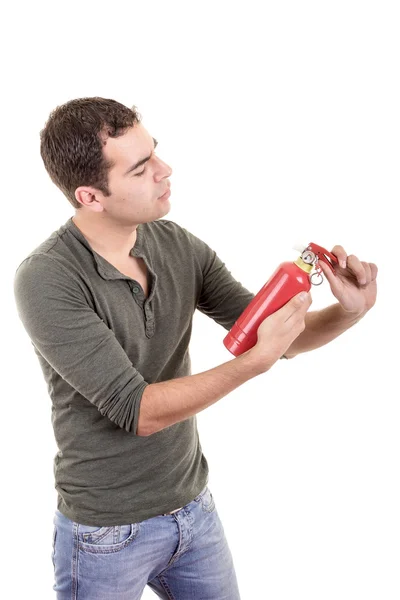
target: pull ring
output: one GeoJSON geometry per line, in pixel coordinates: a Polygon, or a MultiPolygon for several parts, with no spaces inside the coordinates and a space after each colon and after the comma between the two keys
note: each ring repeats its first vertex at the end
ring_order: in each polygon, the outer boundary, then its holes
{"type": "Polygon", "coordinates": [[[311,275],[310,280],[312,285],[317,286],[322,284],[324,280],[322,275],[321,272],[317,271],[311,275]],[[313,281],[313,278],[316,278],[320,280],[317,282],[313,281]]]}

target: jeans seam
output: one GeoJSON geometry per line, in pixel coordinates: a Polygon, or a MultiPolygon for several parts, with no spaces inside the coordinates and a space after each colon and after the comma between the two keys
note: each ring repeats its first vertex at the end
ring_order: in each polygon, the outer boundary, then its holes
{"type": "Polygon", "coordinates": [[[157,577],[161,585],[167,594],[169,600],[175,600],[175,599],[165,579],[162,575],[161,575],[157,577]]]}
{"type": "Polygon", "coordinates": [[[52,544],[52,554],[51,559],[52,557],[53,567],[55,571],[55,547],[57,535],[57,528],[55,524],[54,527],[52,544]]]}
{"type": "Polygon", "coordinates": [[[72,563],[71,568],[72,566],[72,571],[71,575],[72,577],[71,596],[72,600],[77,600],[78,590],[78,547],[79,549],[78,542],[78,524],[74,522],[73,527],[73,548],[72,563]]]}

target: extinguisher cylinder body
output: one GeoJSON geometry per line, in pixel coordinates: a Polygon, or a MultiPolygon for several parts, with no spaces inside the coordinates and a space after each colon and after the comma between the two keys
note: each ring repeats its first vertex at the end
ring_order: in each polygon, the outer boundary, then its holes
{"type": "Polygon", "coordinates": [[[293,262],[283,262],[260,290],[240,316],[223,341],[224,345],[234,356],[238,356],[254,347],[257,342],[257,331],[262,321],[285,305],[289,300],[302,291],[310,292],[311,286],[309,268],[305,270],[293,262]]]}

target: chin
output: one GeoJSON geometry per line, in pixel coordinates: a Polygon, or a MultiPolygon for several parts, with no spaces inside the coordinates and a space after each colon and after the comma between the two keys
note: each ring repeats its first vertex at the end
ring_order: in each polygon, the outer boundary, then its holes
{"type": "Polygon", "coordinates": [[[169,213],[171,209],[171,205],[169,201],[170,200],[166,200],[165,202],[164,200],[161,206],[161,211],[163,215],[165,215],[169,213]]]}
{"type": "Polygon", "coordinates": [[[170,211],[171,210],[171,206],[169,202],[164,200],[160,208],[160,206],[159,206],[157,211],[153,211],[155,212],[155,214],[144,221],[142,222],[150,222],[155,221],[161,219],[167,215],[170,211]]]}

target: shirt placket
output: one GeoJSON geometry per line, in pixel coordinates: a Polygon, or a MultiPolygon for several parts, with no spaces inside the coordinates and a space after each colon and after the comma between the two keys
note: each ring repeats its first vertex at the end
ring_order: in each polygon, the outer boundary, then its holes
{"type": "Polygon", "coordinates": [[[130,280],[133,282],[132,289],[132,293],[135,300],[141,309],[143,313],[144,317],[145,329],[146,337],[150,338],[154,335],[155,327],[155,323],[154,316],[150,302],[151,293],[147,299],[145,298],[144,293],[141,287],[138,283],[133,280],[130,280]]]}

